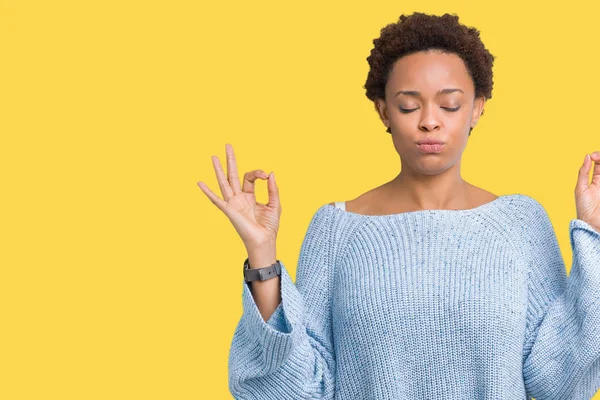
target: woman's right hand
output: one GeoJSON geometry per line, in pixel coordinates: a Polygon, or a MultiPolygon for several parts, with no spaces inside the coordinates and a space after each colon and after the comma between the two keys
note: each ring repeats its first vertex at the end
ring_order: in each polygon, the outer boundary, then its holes
{"type": "Polygon", "coordinates": [[[242,188],[240,185],[234,152],[231,144],[226,144],[227,176],[224,172],[217,156],[212,156],[213,165],[224,200],[220,198],[208,188],[204,182],[197,182],[200,188],[217,208],[224,212],[231,222],[240,236],[247,250],[267,246],[275,246],[279,225],[280,216],[282,211],[277,187],[273,173],[268,175],[260,169],[247,172],[244,176],[242,188]],[[269,202],[265,204],[256,202],[254,189],[257,178],[267,179],[269,202]]]}

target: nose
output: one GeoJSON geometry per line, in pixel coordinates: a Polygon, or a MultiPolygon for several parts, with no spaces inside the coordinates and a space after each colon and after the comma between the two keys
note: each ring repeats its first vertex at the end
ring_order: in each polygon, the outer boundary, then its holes
{"type": "Polygon", "coordinates": [[[419,128],[428,131],[432,131],[440,126],[439,120],[435,114],[434,107],[425,106],[423,109],[422,117],[420,121],[419,128]]]}

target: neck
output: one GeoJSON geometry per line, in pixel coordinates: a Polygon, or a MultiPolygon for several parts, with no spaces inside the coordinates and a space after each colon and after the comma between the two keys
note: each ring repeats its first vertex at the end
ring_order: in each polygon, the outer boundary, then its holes
{"type": "Polygon", "coordinates": [[[430,209],[463,209],[468,208],[469,199],[468,192],[470,184],[463,180],[459,173],[455,173],[451,168],[441,173],[434,175],[429,175],[409,173],[403,171],[391,181],[388,184],[391,198],[403,198],[402,202],[407,204],[410,208],[423,210],[430,209]]]}

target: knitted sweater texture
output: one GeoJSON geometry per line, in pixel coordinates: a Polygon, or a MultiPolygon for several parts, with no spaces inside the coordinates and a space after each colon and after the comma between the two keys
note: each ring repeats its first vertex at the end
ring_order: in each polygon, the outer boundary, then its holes
{"type": "Polygon", "coordinates": [[[385,215],[361,215],[325,203],[313,214],[300,250],[295,283],[281,260],[281,302],[267,322],[262,318],[249,287],[242,278],[243,313],[233,335],[229,357],[229,389],[234,398],[263,400],[308,399],[485,399],[590,400],[600,388],[600,233],[579,218],[570,220],[569,234],[573,257],[569,277],[549,215],[537,200],[522,194],[503,195],[486,204],[468,210],[424,210],[385,215]]]}

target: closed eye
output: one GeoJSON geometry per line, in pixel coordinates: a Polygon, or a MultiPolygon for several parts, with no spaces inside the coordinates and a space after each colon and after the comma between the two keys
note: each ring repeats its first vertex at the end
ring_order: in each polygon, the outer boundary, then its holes
{"type": "MultiPolygon", "coordinates": [[[[460,106],[454,108],[442,107],[441,108],[446,110],[450,112],[455,112],[459,110],[460,108],[460,106]]],[[[409,113],[414,111],[418,109],[419,108],[411,109],[407,109],[399,108],[402,113],[409,113]]]]}

